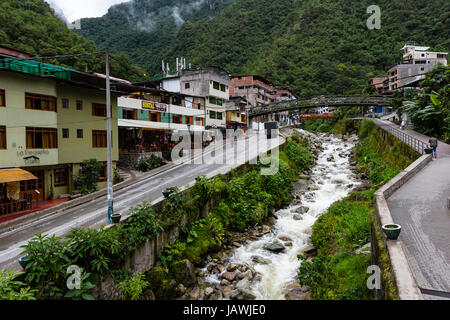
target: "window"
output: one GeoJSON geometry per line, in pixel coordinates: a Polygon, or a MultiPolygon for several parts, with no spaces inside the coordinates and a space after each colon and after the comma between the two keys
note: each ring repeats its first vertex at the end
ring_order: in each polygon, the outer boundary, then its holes
{"type": "Polygon", "coordinates": [[[217,90],[220,90],[220,84],[219,83],[214,81],[213,84],[213,88],[217,90]]]}
{"type": "Polygon", "coordinates": [[[83,129],[77,129],[77,138],[78,138],[82,139],[84,135],[83,134],[83,129]]]}
{"type": "Polygon", "coordinates": [[[93,148],[106,148],[107,146],[107,131],[105,130],[92,130],[92,136],[93,144],[93,148]]]}
{"type": "Polygon", "coordinates": [[[222,120],[223,118],[223,113],[221,112],[217,112],[217,120],[222,120]]]}
{"type": "Polygon", "coordinates": [[[202,126],[204,126],[204,119],[202,118],[197,118],[196,121],[197,119],[196,123],[197,121],[197,125],[202,126]]]}
{"type": "Polygon", "coordinates": [[[173,115],[172,118],[173,123],[178,124],[182,124],[182,116],[180,115],[173,115]]]}
{"type": "Polygon", "coordinates": [[[29,93],[25,93],[25,108],[27,109],[38,110],[53,111],[57,112],[56,103],[56,98],[52,96],[48,96],[44,95],[29,93]]]}
{"type": "Polygon", "coordinates": [[[67,186],[68,184],[68,172],[67,168],[56,168],[58,169],[54,169],[54,186],[56,187],[60,187],[67,186]]]}
{"type": "Polygon", "coordinates": [[[210,111],[209,115],[210,117],[210,119],[217,119],[217,113],[214,111],[210,111]]]}
{"type": "Polygon", "coordinates": [[[62,129],[62,134],[63,138],[69,138],[69,129],[65,128],[62,129]]]}
{"type": "Polygon", "coordinates": [[[149,121],[154,122],[161,122],[161,113],[155,112],[150,112],[149,115],[149,121]]]}
{"type": "Polygon", "coordinates": [[[5,90],[1,89],[0,90],[0,107],[5,107],[6,105],[6,97],[5,90]]]}
{"type": "Polygon", "coordinates": [[[83,109],[83,105],[82,101],[78,100],[76,102],[76,110],[81,110],[83,109]]]}
{"type": "Polygon", "coordinates": [[[185,124],[188,124],[193,125],[193,116],[185,116],[185,124]]]}
{"type": "Polygon", "coordinates": [[[223,104],[223,100],[221,99],[217,99],[217,105],[222,106],[223,104]]]}
{"type": "Polygon", "coordinates": [[[6,126],[0,126],[0,149],[7,149],[6,131],[6,126]]]}
{"type": "Polygon", "coordinates": [[[188,82],[186,83],[185,84],[185,89],[190,89],[190,83],[188,82]]]}
{"type": "Polygon", "coordinates": [[[217,99],[214,97],[210,97],[209,100],[210,103],[213,104],[217,104],[217,99]]]}
{"type": "Polygon", "coordinates": [[[67,109],[69,108],[69,100],[67,99],[62,99],[62,108],[67,109]]]}
{"type": "Polygon", "coordinates": [[[220,90],[224,92],[226,92],[227,88],[227,86],[223,84],[220,85],[220,90]]]}
{"type": "Polygon", "coordinates": [[[135,109],[123,109],[123,119],[136,120],[137,120],[137,110],[135,109]]]}
{"type": "Polygon", "coordinates": [[[102,104],[93,103],[92,106],[92,114],[93,116],[106,117],[106,105],[102,104]]]}
{"type": "Polygon", "coordinates": [[[30,127],[26,127],[26,149],[57,149],[57,128],[48,128],[30,127]]]}

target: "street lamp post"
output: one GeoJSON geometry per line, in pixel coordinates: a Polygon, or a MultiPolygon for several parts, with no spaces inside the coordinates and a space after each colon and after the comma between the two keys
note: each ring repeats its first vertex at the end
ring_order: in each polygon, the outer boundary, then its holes
{"type": "Polygon", "coordinates": [[[110,76],[109,55],[108,49],[106,49],[106,94],[107,128],[107,184],[108,198],[107,196],[108,204],[108,209],[107,213],[108,217],[108,224],[112,224],[112,216],[114,212],[113,205],[113,187],[112,164],[112,143],[111,120],[111,114],[112,116],[111,107],[110,80],[110,76]]]}

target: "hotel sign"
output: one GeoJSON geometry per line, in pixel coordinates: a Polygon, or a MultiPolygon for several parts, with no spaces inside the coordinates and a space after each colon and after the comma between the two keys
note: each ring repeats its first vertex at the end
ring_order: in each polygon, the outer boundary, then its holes
{"type": "Polygon", "coordinates": [[[142,101],[142,108],[145,109],[162,112],[167,112],[167,106],[165,105],[158,104],[151,102],[146,101],[142,101]]]}

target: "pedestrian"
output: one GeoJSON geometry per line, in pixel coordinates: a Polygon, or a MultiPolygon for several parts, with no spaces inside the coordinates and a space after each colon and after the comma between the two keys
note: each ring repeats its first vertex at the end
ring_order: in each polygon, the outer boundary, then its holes
{"type": "Polygon", "coordinates": [[[433,157],[436,158],[437,158],[437,153],[438,139],[434,137],[431,137],[429,140],[430,147],[433,149],[433,157]]]}
{"type": "Polygon", "coordinates": [[[406,121],[404,120],[402,120],[401,125],[401,130],[404,130],[405,129],[406,121]]]}

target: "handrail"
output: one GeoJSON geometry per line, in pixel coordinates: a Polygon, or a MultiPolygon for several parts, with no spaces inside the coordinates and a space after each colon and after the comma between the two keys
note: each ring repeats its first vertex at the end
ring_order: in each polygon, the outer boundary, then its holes
{"type": "Polygon", "coordinates": [[[416,151],[422,155],[425,154],[425,148],[427,148],[430,146],[428,144],[402,131],[398,129],[388,125],[382,125],[374,121],[375,124],[379,127],[392,135],[401,141],[409,146],[416,151]]]}
{"type": "Polygon", "coordinates": [[[254,117],[260,115],[291,110],[301,108],[313,108],[323,106],[334,106],[338,107],[345,106],[377,106],[379,105],[388,106],[391,99],[390,97],[382,96],[332,96],[330,97],[324,97],[302,100],[285,101],[266,105],[250,109],[249,114],[250,117],[254,117]]]}

